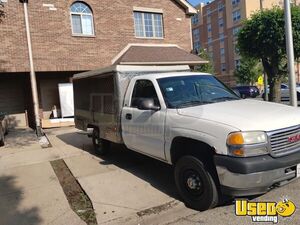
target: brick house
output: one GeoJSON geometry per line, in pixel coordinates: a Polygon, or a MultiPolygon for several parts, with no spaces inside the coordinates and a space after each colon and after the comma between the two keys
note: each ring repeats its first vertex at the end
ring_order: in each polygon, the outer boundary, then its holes
{"type": "MultiPolygon", "coordinates": [[[[28,8],[33,54],[33,59],[37,82],[40,111],[41,118],[48,118],[54,105],[59,108],[58,83],[71,82],[72,76],[76,73],[88,70],[110,66],[115,58],[131,43],[152,44],[174,44],[189,53],[192,48],[190,15],[196,14],[196,10],[184,0],[120,0],[116,1],[106,0],[86,0],[82,1],[66,0],[28,0],[28,8]]],[[[30,70],[24,16],[23,4],[16,0],[7,0],[4,4],[6,16],[0,24],[1,41],[0,46],[0,110],[11,114],[11,123],[17,126],[25,126],[32,125],[33,117],[31,90],[29,75],[30,70]]]]}

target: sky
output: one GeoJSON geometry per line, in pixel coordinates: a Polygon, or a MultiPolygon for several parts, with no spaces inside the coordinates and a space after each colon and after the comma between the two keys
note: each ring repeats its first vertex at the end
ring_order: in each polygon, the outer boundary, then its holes
{"type": "Polygon", "coordinates": [[[208,1],[206,0],[188,0],[188,2],[189,2],[193,5],[195,6],[196,5],[200,3],[200,2],[204,2],[203,3],[208,1]]]}

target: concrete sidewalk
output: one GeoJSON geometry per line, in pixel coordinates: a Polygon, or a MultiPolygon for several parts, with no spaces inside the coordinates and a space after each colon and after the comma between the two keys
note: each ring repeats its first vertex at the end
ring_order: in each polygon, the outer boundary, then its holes
{"type": "Polygon", "coordinates": [[[65,155],[55,149],[42,149],[39,145],[36,137],[33,131],[25,129],[21,130],[11,130],[6,139],[6,146],[0,149],[0,224],[7,225],[24,225],[59,224],[64,225],[68,224],[81,225],[85,224],[71,209],[58,180],[49,162],[57,158],[61,158],[65,155]]]}

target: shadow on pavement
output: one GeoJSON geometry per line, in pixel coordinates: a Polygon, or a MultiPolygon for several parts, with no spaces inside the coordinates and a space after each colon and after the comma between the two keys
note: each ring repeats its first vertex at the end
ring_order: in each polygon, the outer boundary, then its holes
{"type": "Polygon", "coordinates": [[[1,148],[22,148],[30,146],[32,146],[32,144],[38,144],[38,140],[36,135],[34,131],[33,130],[28,128],[24,128],[24,129],[19,128],[17,129],[9,129],[8,133],[5,137],[5,145],[1,148]]]}
{"type": "Polygon", "coordinates": [[[41,223],[41,219],[39,216],[39,211],[36,207],[32,208],[28,208],[24,210],[20,210],[20,205],[23,198],[23,194],[21,189],[15,186],[15,178],[11,176],[2,176],[0,179],[0,224],[7,225],[35,225],[41,223]]]}
{"type": "Polygon", "coordinates": [[[99,156],[95,154],[92,144],[92,140],[85,135],[75,132],[68,133],[57,135],[57,139],[58,138],[67,144],[81,149],[90,153],[98,157],[104,161],[99,162],[102,165],[114,165],[122,169],[127,171],[152,185],[153,187],[175,199],[179,199],[179,196],[177,192],[174,179],[172,166],[151,158],[127,149],[127,148],[122,145],[112,144],[110,151],[106,156],[99,156]]]}

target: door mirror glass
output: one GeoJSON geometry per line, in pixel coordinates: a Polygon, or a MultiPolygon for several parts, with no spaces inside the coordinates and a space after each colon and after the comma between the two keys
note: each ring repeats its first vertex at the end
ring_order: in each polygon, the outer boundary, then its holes
{"type": "Polygon", "coordinates": [[[140,99],[138,105],[138,109],[141,110],[151,110],[156,111],[160,110],[160,106],[155,105],[155,103],[154,99],[149,98],[147,99],[140,99]]]}

